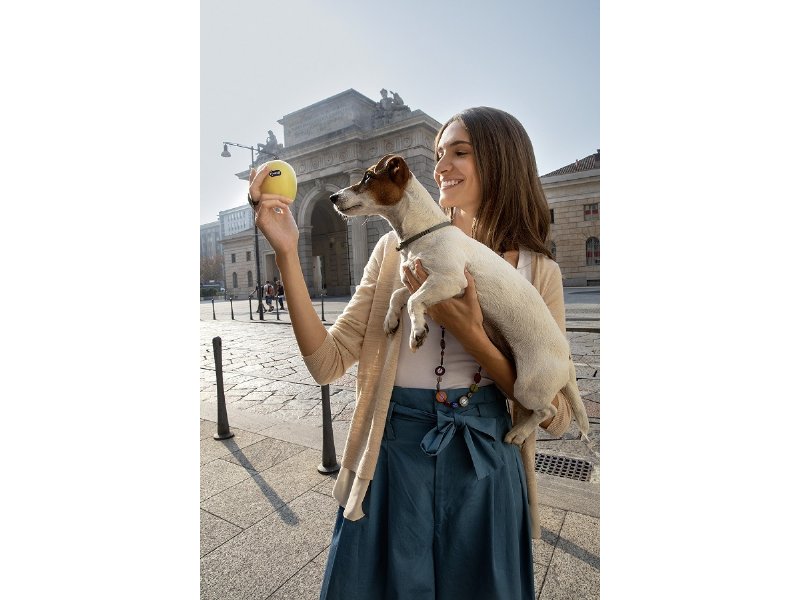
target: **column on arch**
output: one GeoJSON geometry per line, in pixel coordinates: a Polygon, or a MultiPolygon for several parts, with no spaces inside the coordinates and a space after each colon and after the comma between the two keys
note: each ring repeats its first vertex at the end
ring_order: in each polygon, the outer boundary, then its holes
{"type": "MultiPolygon", "coordinates": [[[[365,267],[369,258],[367,233],[367,229],[365,225],[366,217],[362,216],[347,219],[348,233],[351,251],[350,262],[350,271],[352,275],[352,280],[349,293],[353,294],[357,285],[359,284],[365,267]]],[[[363,170],[349,171],[350,185],[353,185],[359,182],[363,176],[363,170]]]]}

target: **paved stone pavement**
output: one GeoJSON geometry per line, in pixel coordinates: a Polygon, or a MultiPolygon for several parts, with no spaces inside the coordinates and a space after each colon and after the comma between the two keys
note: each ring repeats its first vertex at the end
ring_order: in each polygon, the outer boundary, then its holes
{"type": "MultiPolygon", "coordinates": [[[[233,301],[233,320],[230,301],[213,303],[202,302],[200,307],[201,599],[317,599],[337,506],[331,495],[335,475],[320,475],[322,406],[320,388],[307,371],[300,356],[286,311],[265,314],[265,321],[250,320],[248,301],[233,301]],[[223,382],[227,417],[235,437],[216,441],[218,407],[212,341],[216,335],[222,339],[223,382]]],[[[592,465],[589,482],[541,473],[539,483],[543,539],[534,541],[534,568],[538,599],[547,600],[599,598],[599,409],[600,405],[599,304],[567,303],[568,334],[582,393],[592,425],[592,447],[579,440],[574,424],[563,438],[555,439],[540,431],[538,453],[581,460],[592,465]]],[[[329,388],[336,451],[341,452],[353,410],[355,386],[355,366],[329,388]]],[[[331,323],[345,307],[346,297],[325,299],[325,324],[331,323]]],[[[319,300],[314,301],[319,315],[322,308],[319,300]]]]}

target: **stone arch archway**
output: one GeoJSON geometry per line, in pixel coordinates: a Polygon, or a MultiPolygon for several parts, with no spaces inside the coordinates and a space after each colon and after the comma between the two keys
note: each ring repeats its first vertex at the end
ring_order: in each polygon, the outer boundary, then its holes
{"type": "Polygon", "coordinates": [[[325,184],[316,188],[309,193],[298,208],[297,219],[299,228],[304,234],[302,238],[303,252],[307,258],[306,280],[312,293],[317,294],[324,288],[329,296],[341,296],[351,294],[351,253],[348,232],[348,223],[333,207],[328,197],[341,188],[331,184],[325,184]]]}
{"type": "Polygon", "coordinates": [[[306,227],[311,226],[311,217],[313,212],[321,202],[332,206],[330,199],[330,195],[342,189],[332,184],[323,184],[322,186],[316,187],[304,196],[302,200],[299,204],[297,215],[297,222],[299,227],[306,227]]]}

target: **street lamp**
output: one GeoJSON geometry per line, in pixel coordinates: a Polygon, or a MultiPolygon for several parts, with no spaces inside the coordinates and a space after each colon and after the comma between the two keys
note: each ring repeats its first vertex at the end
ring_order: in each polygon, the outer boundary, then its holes
{"type": "MultiPolygon", "coordinates": [[[[263,289],[261,284],[260,261],[260,256],[258,236],[258,231],[255,221],[255,208],[253,209],[254,219],[254,240],[256,260],[256,286],[258,294],[258,308],[259,320],[264,320],[263,289]]],[[[231,156],[228,150],[228,145],[251,150],[251,161],[250,168],[255,168],[255,152],[271,155],[277,160],[277,155],[255,148],[251,146],[247,146],[232,142],[223,142],[223,149],[221,156],[227,158],[231,156]]]]}

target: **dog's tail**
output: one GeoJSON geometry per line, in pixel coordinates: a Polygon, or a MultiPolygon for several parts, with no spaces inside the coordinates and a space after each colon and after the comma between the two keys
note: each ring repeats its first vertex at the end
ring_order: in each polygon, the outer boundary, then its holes
{"type": "Polygon", "coordinates": [[[577,423],[582,434],[588,437],[589,427],[588,417],[577,386],[576,372],[574,364],[570,359],[570,377],[568,383],[562,390],[569,403],[577,423]]]}

